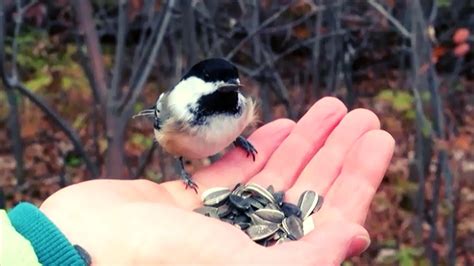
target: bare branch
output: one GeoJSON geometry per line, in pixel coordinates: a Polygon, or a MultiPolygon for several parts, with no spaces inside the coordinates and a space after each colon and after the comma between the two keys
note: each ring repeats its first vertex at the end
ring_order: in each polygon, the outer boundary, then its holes
{"type": "Polygon", "coordinates": [[[131,95],[127,94],[122,104],[119,108],[119,111],[124,110],[126,111],[123,113],[129,113],[133,106],[143,89],[143,86],[149,75],[151,71],[154,61],[155,63],[156,56],[161,45],[171,19],[171,14],[176,2],[175,0],[169,0],[161,17],[160,23],[156,26],[158,29],[154,35],[150,36],[150,41],[153,45],[149,51],[145,51],[144,61],[139,63],[140,70],[139,75],[133,76],[131,78],[131,84],[129,92],[131,92],[131,95]]]}
{"type": "Polygon", "coordinates": [[[328,8],[325,6],[321,6],[321,3],[317,3],[315,8],[314,8],[306,14],[289,22],[284,24],[285,25],[278,25],[261,30],[261,33],[266,34],[270,34],[278,32],[284,30],[289,30],[300,24],[301,24],[319,12],[325,11],[328,8]]]}
{"type": "Polygon", "coordinates": [[[111,93],[108,94],[109,100],[113,98],[116,100],[120,99],[122,92],[120,85],[122,78],[123,63],[125,55],[125,40],[127,33],[128,21],[126,12],[128,8],[127,0],[122,0],[117,4],[119,5],[118,26],[117,42],[116,47],[113,73],[111,85],[111,93]]]}
{"type": "Polygon", "coordinates": [[[392,23],[395,27],[402,35],[403,37],[407,38],[411,38],[411,33],[395,18],[389,13],[385,10],[383,6],[373,0],[368,0],[368,3],[378,11],[392,23]]]}
{"type": "Polygon", "coordinates": [[[280,75],[275,69],[274,62],[272,57],[269,52],[267,52],[263,47],[261,50],[266,62],[266,65],[268,65],[270,69],[272,77],[275,82],[276,86],[272,86],[271,88],[276,92],[276,94],[280,99],[283,104],[284,104],[288,114],[289,118],[295,118],[294,115],[293,108],[291,108],[288,90],[284,84],[280,75]]]}
{"type": "MultiPolygon", "coordinates": [[[[321,39],[327,38],[336,35],[345,34],[346,31],[342,30],[320,36],[316,36],[297,43],[296,43],[288,48],[284,51],[277,55],[273,57],[272,61],[275,63],[277,62],[286,56],[297,50],[301,48],[312,44],[320,38],[321,39]]],[[[268,62],[264,62],[264,63],[259,65],[256,69],[252,70],[243,67],[239,67],[239,70],[241,70],[246,74],[252,77],[256,76],[267,67],[268,67],[268,62]]]]}
{"type": "MultiPolygon", "coordinates": [[[[318,97],[320,96],[319,85],[320,74],[319,73],[320,68],[319,68],[321,41],[321,33],[323,17],[324,13],[323,12],[317,15],[314,29],[316,37],[315,41],[312,48],[312,60],[313,84],[313,90],[314,96],[318,97]]],[[[321,0],[317,0],[315,4],[320,5],[322,1],[321,0]]]]}
{"type": "Polygon", "coordinates": [[[194,14],[193,5],[191,0],[181,0],[180,2],[183,13],[181,29],[183,38],[183,52],[185,55],[187,60],[186,64],[188,65],[195,62],[197,54],[197,49],[196,45],[197,43],[196,22],[194,14]]]}
{"type": "Polygon", "coordinates": [[[92,70],[94,86],[98,91],[99,101],[101,104],[102,108],[106,108],[106,101],[108,84],[107,79],[106,71],[103,59],[100,45],[97,32],[95,27],[91,3],[89,0],[73,0],[72,3],[79,26],[82,32],[85,36],[85,40],[92,70]]]}
{"type": "MultiPolygon", "coordinates": [[[[6,36],[5,27],[5,15],[4,2],[1,0],[0,7],[0,67],[1,77],[5,88],[9,109],[7,124],[12,140],[12,148],[16,163],[15,174],[18,185],[22,185],[24,182],[24,174],[25,176],[23,158],[23,145],[21,137],[21,126],[19,116],[17,98],[13,89],[10,83],[11,78],[9,78],[5,68],[5,34],[6,36]]],[[[15,21],[14,41],[13,58],[16,58],[17,48],[17,38],[20,31],[21,23],[21,19],[15,21]]],[[[16,76],[16,61],[13,61],[13,68],[16,76]]],[[[17,1],[17,10],[20,11],[21,7],[17,1]]]]}
{"type": "Polygon", "coordinates": [[[140,38],[138,43],[135,49],[133,58],[132,63],[133,66],[135,66],[132,72],[132,76],[134,76],[136,71],[138,71],[138,68],[136,67],[140,61],[142,57],[141,57],[143,53],[146,37],[146,31],[152,27],[153,23],[153,19],[154,7],[153,9],[154,0],[145,0],[143,8],[145,14],[147,19],[146,22],[142,25],[140,34],[140,38]]]}
{"type": "Polygon", "coordinates": [[[283,13],[287,11],[293,3],[295,1],[289,1],[291,2],[281,8],[271,16],[268,18],[253,31],[250,33],[235,46],[225,57],[225,58],[229,60],[241,49],[243,45],[258,33],[264,28],[273,22],[280,17],[283,13]]]}
{"type": "Polygon", "coordinates": [[[74,147],[81,155],[88,169],[91,173],[93,178],[98,177],[98,171],[96,166],[92,162],[84,149],[84,147],[76,133],[74,132],[68,124],[61,116],[48,106],[46,102],[41,98],[33,93],[21,83],[17,81],[17,83],[10,84],[21,93],[21,94],[25,96],[43,111],[66,135],[71,141],[74,147]]]}
{"type": "MultiPolygon", "coordinates": [[[[38,96],[34,94],[19,81],[17,76],[8,77],[4,68],[5,57],[4,52],[5,20],[4,5],[3,1],[0,1],[0,28],[1,32],[0,37],[0,71],[2,75],[2,79],[8,92],[15,89],[25,96],[42,110],[47,116],[53,120],[72,142],[75,148],[82,156],[88,169],[93,177],[97,177],[98,173],[96,166],[91,162],[81,143],[79,138],[67,123],[52,109],[38,96]]],[[[16,39],[19,32],[19,19],[16,23],[15,35],[14,39],[16,39]]],[[[12,52],[17,53],[18,46],[16,44],[12,52]]],[[[13,61],[11,64],[16,65],[17,61],[13,61]]],[[[12,75],[16,75],[15,71],[12,75]]],[[[19,123],[17,127],[19,130],[19,123]]],[[[12,57],[16,59],[16,56],[12,57]]]]}

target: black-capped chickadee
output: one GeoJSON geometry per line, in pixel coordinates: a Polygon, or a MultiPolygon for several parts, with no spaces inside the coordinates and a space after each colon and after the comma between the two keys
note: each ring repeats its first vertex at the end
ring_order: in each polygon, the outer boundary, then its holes
{"type": "Polygon", "coordinates": [[[241,86],[237,68],[228,61],[218,58],[213,58],[202,61],[194,65],[173,88],[161,94],[158,99],[155,106],[140,112],[136,116],[154,116],[154,134],[157,141],[165,151],[175,156],[179,160],[180,174],[186,185],[197,191],[197,186],[192,180],[190,174],[185,171],[183,158],[194,159],[201,159],[218,153],[231,144],[243,148],[254,161],[257,151],[250,142],[241,136],[242,131],[255,119],[255,105],[252,99],[243,95],[240,90],[241,86]]]}

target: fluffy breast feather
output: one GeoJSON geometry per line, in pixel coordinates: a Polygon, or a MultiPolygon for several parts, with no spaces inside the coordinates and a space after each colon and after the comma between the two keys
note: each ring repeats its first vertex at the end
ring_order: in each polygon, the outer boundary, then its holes
{"type": "Polygon", "coordinates": [[[215,154],[221,151],[231,144],[242,132],[247,126],[255,120],[255,102],[250,98],[243,98],[243,112],[238,116],[234,116],[225,114],[213,116],[208,118],[208,122],[204,125],[191,126],[190,124],[171,117],[165,120],[161,119],[162,122],[161,129],[154,131],[156,139],[163,149],[172,155],[185,157],[189,159],[198,159],[207,157],[215,154]]]}

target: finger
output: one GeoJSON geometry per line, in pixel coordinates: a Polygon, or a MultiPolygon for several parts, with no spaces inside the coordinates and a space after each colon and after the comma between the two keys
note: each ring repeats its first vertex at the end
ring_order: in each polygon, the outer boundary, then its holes
{"type": "Polygon", "coordinates": [[[391,135],[385,131],[381,130],[374,130],[368,132],[361,137],[349,152],[345,160],[340,174],[334,182],[325,197],[323,206],[318,215],[324,216],[326,210],[337,209],[345,219],[362,224],[365,220],[372,199],[384,175],[393,154],[395,142],[391,135]]]}
{"type": "Polygon", "coordinates": [[[258,151],[255,162],[250,158],[246,157],[245,153],[239,149],[235,148],[227,153],[219,160],[211,165],[200,170],[193,175],[193,180],[199,185],[198,196],[193,190],[189,189],[185,190],[183,182],[179,180],[168,182],[162,184],[168,191],[178,199],[177,202],[184,204],[186,208],[193,208],[199,205],[199,195],[208,188],[217,186],[232,187],[239,183],[244,183],[252,176],[261,170],[272,154],[288,135],[295,125],[293,121],[286,119],[279,119],[261,127],[254,132],[248,139],[258,151]]]}
{"type": "Polygon", "coordinates": [[[311,108],[297,123],[294,129],[272,156],[265,167],[260,173],[249,181],[265,186],[272,184],[278,190],[284,190],[291,186],[300,172],[310,159],[324,143],[327,137],[348,111],[344,104],[336,98],[330,97],[326,97],[315,103],[311,108]]]}
{"type": "Polygon", "coordinates": [[[273,256],[281,256],[280,261],[291,262],[295,265],[340,265],[344,259],[354,254],[358,254],[367,248],[370,242],[369,234],[361,225],[344,221],[331,221],[320,225],[319,227],[298,241],[292,241],[271,247],[273,256]]]}
{"type": "Polygon", "coordinates": [[[365,133],[371,130],[380,128],[380,122],[376,115],[372,112],[366,109],[355,109],[347,114],[329,136],[324,145],[316,154],[306,166],[294,184],[286,194],[287,200],[292,202],[296,202],[301,193],[306,190],[312,190],[323,195],[325,194],[338,175],[340,171],[347,153],[356,141],[365,133]]]}

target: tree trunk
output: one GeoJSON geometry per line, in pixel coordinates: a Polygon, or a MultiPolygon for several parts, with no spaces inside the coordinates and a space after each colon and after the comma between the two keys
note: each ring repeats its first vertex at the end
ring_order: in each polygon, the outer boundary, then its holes
{"type": "Polygon", "coordinates": [[[107,146],[105,165],[105,172],[102,176],[106,178],[125,179],[129,178],[128,168],[125,161],[124,155],[125,153],[124,148],[125,120],[121,120],[120,117],[114,116],[109,112],[106,119],[107,137],[108,148],[107,146]]]}

